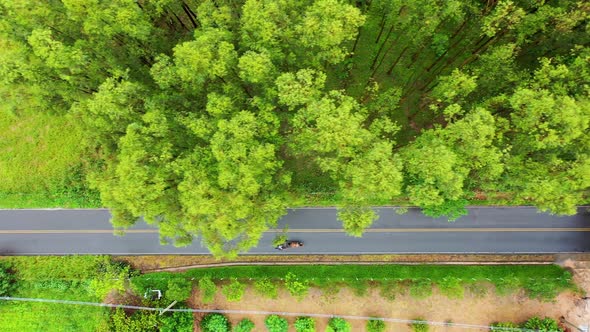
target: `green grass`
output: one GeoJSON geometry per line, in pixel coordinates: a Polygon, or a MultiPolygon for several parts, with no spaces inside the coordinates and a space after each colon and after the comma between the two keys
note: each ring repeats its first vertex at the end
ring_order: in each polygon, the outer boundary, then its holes
{"type": "Polygon", "coordinates": [[[66,115],[56,115],[40,112],[29,112],[19,115],[3,110],[0,114],[0,131],[2,138],[0,142],[0,198],[0,208],[64,207],[97,207],[101,205],[97,194],[88,190],[84,183],[85,171],[83,166],[85,149],[83,142],[83,131],[76,119],[66,115]]]}
{"type": "Polygon", "coordinates": [[[186,272],[177,274],[164,272],[158,273],[150,273],[133,278],[133,283],[138,290],[147,288],[166,289],[169,278],[191,278],[198,279],[204,276],[209,276],[214,280],[228,280],[233,277],[242,280],[255,280],[266,278],[282,281],[288,272],[293,273],[301,279],[306,279],[315,285],[321,285],[327,282],[341,282],[356,289],[359,281],[386,281],[390,280],[434,283],[442,283],[449,278],[456,278],[465,286],[478,282],[489,282],[497,286],[501,286],[506,278],[517,280],[517,287],[526,290],[529,296],[545,300],[549,300],[559,292],[568,289],[574,289],[570,273],[555,265],[506,265],[484,266],[416,265],[300,265],[298,266],[245,266],[193,269],[186,272]]]}
{"type": "MultiPolygon", "coordinates": [[[[101,301],[89,287],[91,279],[97,275],[105,265],[110,263],[108,256],[42,256],[40,257],[8,257],[3,259],[11,264],[18,281],[17,291],[11,296],[18,297],[68,300],[96,302],[101,301]]],[[[56,331],[108,331],[109,310],[105,308],[73,305],[26,302],[2,302],[0,306],[0,331],[52,332],[56,331]]]]}

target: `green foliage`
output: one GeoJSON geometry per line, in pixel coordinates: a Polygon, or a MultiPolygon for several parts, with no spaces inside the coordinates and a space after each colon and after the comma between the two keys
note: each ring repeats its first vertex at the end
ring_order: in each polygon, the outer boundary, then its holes
{"type": "Polygon", "coordinates": [[[503,277],[498,280],[495,280],[494,283],[496,287],[496,292],[500,295],[505,295],[513,293],[517,291],[521,284],[521,280],[518,279],[518,278],[511,274],[510,274],[503,277]]]}
{"type": "Polygon", "coordinates": [[[313,318],[309,317],[298,317],[295,321],[294,326],[296,331],[299,332],[315,332],[316,330],[315,325],[315,321],[313,318]]]}
{"type": "Polygon", "coordinates": [[[190,332],[194,331],[194,318],[192,312],[174,312],[159,319],[161,320],[160,332],[190,332]]]}
{"type": "Polygon", "coordinates": [[[201,302],[205,304],[213,302],[215,295],[217,291],[217,287],[213,281],[207,276],[205,276],[200,279],[199,280],[198,284],[201,301],[201,302]]]}
{"type": "Polygon", "coordinates": [[[461,282],[458,278],[444,278],[437,283],[438,286],[441,293],[451,299],[460,299],[464,297],[464,291],[465,289],[461,282]]]}
{"type": "Polygon", "coordinates": [[[524,328],[527,329],[543,332],[563,331],[563,329],[559,327],[558,322],[553,319],[546,317],[542,319],[535,316],[526,321],[523,325],[524,328]]]}
{"type": "Polygon", "coordinates": [[[344,318],[335,317],[333,318],[332,318],[328,321],[328,325],[326,329],[326,332],[350,332],[351,328],[350,323],[343,319],[344,318]]]}
{"type": "Polygon", "coordinates": [[[421,318],[412,319],[415,321],[411,324],[412,330],[414,332],[428,332],[429,330],[429,326],[427,322],[423,319],[421,318]]]}
{"type": "Polygon", "coordinates": [[[394,301],[398,295],[402,295],[405,291],[404,287],[401,282],[392,280],[387,281],[381,281],[379,286],[380,292],[380,296],[389,301],[394,301]]]}
{"type": "Polygon", "coordinates": [[[228,285],[223,286],[222,291],[222,292],[226,298],[229,302],[236,302],[240,301],[244,293],[245,289],[245,285],[241,283],[236,279],[234,277],[228,285]]]}
{"type": "Polygon", "coordinates": [[[409,294],[413,297],[420,299],[426,298],[432,295],[432,282],[427,280],[421,279],[417,279],[419,280],[413,280],[410,285],[409,290],[409,294]]]}
{"type": "Polygon", "coordinates": [[[218,313],[209,313],[202,318],[200,322],[200,327],[203,332],[231,332],[230,326],[231,328],[230,323],[226,316],[218,313]]]}
{"type": "Polygon", "coordinates": [[[244,318],[233,328],[233,332],[250,332],[254,329],[255,325],[254,324],[250,319],[244,318]]]}
{"type": "Polygon", "coordinates": [[[288,324],[287,320],[277,315],[270,315],[266,317],[265,321],[265,325],[267,329],[268,332],[287,332],[288,330],[288,324]]]}
{"type": "Polygon", "coordinates": [[[254,288],[257,293],[262,296],[264,296],[271,299],[276,299],[278,296],[278,288],[276,284],[269,279],[268,278],[265,278],[257,280],[254,283],[254,288]]]}
{"type": "Polygon", "coordinates": [[[185,301],[190,297],[192,289],[192,283],[184,278],[179,278],[175,279],[170,279],[168,282],[167,288],[164,293],[164,297],[172,301],[177,301],[181,302],[185,301]]]}
{"type": "Polygon", "coordinates": [[[367,295],[368,290],[368,286],[369,286],[367,281],[362,279],[360,280],[351,280],[347,282],[347,286],[351,288],[356,296],[362,297],[363,296],[367,295]]]}
{"type": "Polygon", "coordinates": [[[301,300],[303,298],[307,295],[309,288],[309,284],[307,280],[300,280],[295,274],[291,272],[287,272],[285,279],[285,286],[291,295],[301,300]]]}
{"type": "Polygon", "coordinates": [[[16,279],[14,275],[10,270],[10,266],[4,262],[0,261],[0,296],[10,296],[12,292],[16,289],[17,285],[16,283],[16,279]]]}
{"type": "Polygon", "coordinates": [[[372,209],[368,208],[359,208],[350,207],[343,209],[338,212],[338,219],[342,221],[344,228],[348,234],[357,237],[361,237],[364,229],[368,227],[378,218],[376,214],[372,209]]]}
{"type": "Polygon", "coordinates": [[[500,332],[512,332],[519,328],[518,324],[513,323],[509,322],[497,322],[492,324],[490,329],[491,331],[500,332]]]}
{"type": "Polygon", "coordinates": [[[476,282],[468,285],[468,290],[471,295],[478,298],[481,298],[487,295],[488,291],[487,285],[481,282],[476,282]]]}
{"type": "Polygon", "coordinates": [[[379,319],[371,319],[367,321],[366,327],[366,331],[369,332],[381,332],[385,331],[386,326],[384,321],[379,319]]]}
{"type": "Polygon", "coordinates": [[[158,331],[157,325],[158,323],[158,317],[156,312],[150,312],[138,311],[128,317],[122,309],[117,309],[111,318],[110,326],[110,330],[116,332],[130,332],[153,331],[158,331]]]}

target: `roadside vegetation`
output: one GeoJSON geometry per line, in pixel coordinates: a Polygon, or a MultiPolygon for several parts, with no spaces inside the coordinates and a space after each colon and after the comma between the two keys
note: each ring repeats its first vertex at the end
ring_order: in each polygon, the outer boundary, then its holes
{"type": "Polygon", "coordinates": [[[339,207],[339,216],[350,235],[358,236],[377,218],[370,205],[395,204],[419,206],[428,216],[447,216],[451,221],[466,213],[465,206],[474,199],[509,204],[528,204],[556,214],[574,214],[578,205],[586,202],[590,178],[588,132],[590,112],[587,83],[590,79],[589,6],[577,0],[553,2],[514,0],[485,1],[385,0],[359,1],[323,0],[287,1],[263,0],[108,1],[87,3],[0,0],[0,131],[0,205],[12,207],[41,206],[105,206],[112,209],[114,226],[126,228],[140,217],[160,225],[162,240],[184,245],[200,235],[213,254],[231,256],[255,246],[262,232],[284,214],[287,206],[330,203],[339,207]]]}
{"type": "MultiPolygon", "coordinates": [[[[568,272],[554,265],[447,266],[425,265],[342,265],[238,267],[193,269],[183,273],[154,273],[140,274],[121,262],[117,262],[106,256],[65,256],[61,257],[4,257],[0,262],[0,296],[126,304],[163,308],[175,301],[174,309],[189,308],[205,308],[220,294],[229,302],[243,301],[246,288],[252,287],[257,295],[271,299],[287,296],[299,302],[314,286],[326,296],[334,296],[343,288],[349,288],[358,296],[364,296],[370,289],[379,289],[382,297],[388,301],[394,301],[397,295],[406,294],[419,299],[429,296],[434,288],[451,299],[461,300],[465,291],[475,295],[493,285],[498,294],[524,291],[527,296],[542,301],[551,301],[562,291],[576,289],[568,272]],[[158,299],[156,290],[161,292],[162,297],[158,299]]],[[[227,317],[218,313],[195,316],[189,312],[168,312],[162,315],[155,311],[127,310],[53,303],[2,301],[0,305],[0,326],[8,331],[152,331],[173,332],[193,331],[195,322],[205,331],[287,331],[291,323],[297,332],[315,332],[318,318],[302,316],[287,320],[282,316],[270,315],[264,319],[264,326],[255,327],[250,319],[242,319],[232,327],[227,317]]],[[[341,318],[335,317],[326,322],[331,331],[351,331],[350,323],[341,318]]],[[[387,323],[374,316],[365,323],[368,331],[380,332],[387,323]]],[[[534,318],[523,326],[548,326],[552,321],[534,318]]],[[[510,323],[497,323],[496,328],[507,327],[510,323]]],[[[414,328],[423,329],[416,322],[414,328]]]]}

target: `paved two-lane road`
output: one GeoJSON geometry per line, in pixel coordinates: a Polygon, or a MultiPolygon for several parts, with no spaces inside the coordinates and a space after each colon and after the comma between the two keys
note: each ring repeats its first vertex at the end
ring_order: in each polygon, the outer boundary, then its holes
{"type": "MultiPolygon", "coordinates": [[[[393,208],[382,208],[378,210],[381,217],[361,238],[348,237],[341,229],[341,223],[337,221],[335,208],[292,209],[279,223],[278,230],[272,230],[264,234],[258,247],[252,249],[249,253],[262,254],[307,254],[311,253],[324,254],[433,253],[539,253],[590,252],[590,214],[587,208],[580,208],[577,216],[559,217],[537,213],[534,208],[522,207],[507,208],[489,207],[469,208],[469,215],[452,223],[423,216],[418,210],[412,209],[404,215],[396,215],[393,208]],[[279,252],[271,247],[272,239],[285,224],[289,225],[289,238],[305,241],[305,247],[279,252]]],[[[200,245],[199,239],[195,240],[193,245],[181,248],[160,245],[156,229],[141,222],[128,230],[125,236],[114,236],[112,227],[109,222],[110,215],[107,210],[59,210],[0,210],[0,255],[69,254],[205,254],[209,251],[200,245]]]]}

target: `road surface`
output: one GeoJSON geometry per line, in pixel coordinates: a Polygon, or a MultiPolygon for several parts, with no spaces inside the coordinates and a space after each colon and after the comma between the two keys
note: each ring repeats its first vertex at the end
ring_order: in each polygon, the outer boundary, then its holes
{"type": "MultiPolygon", "coordinates": [[[[537,213],[535,208],[523,207],[504,208],[496,207],[469,208],[469,215],[449,224],[445,219],[434,219],[423,216],[416,208],[403,215],[397,215],[392,208],[379,208],[380,219],[360,238],[349,237],[342,230],[334,208],[312,208],[290,209],[287,215],[281,219],[277,228],[264,234],[258,247],[252,249],[249,254],[368,254],[395,253],[545,253],[590,252],[590,214],[587,208],[580,208],[577,216],[559,217],[537,213]],[[272,240],[285,224],[289,225],[289,239],[305,241],[305,247],[280,252],[271,247],[272,240]]],[[[110,215],[107,210],[0,210],[0,255],[91,254],[116,254],[120,255],[153,254],[205,254],[209,251],[201,246],[199,238],[195,240],[193,245],[180,248],[160,245],[157,229],[142,222],[129,229],[125,236],[115,236],[109,221],[110,215]]]]}

